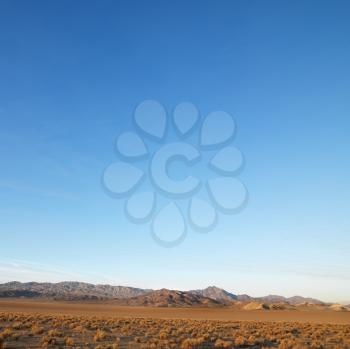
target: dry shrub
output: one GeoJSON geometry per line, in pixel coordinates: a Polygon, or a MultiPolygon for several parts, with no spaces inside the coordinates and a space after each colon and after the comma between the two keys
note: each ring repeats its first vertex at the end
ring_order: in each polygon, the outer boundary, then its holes
{"type": "Polygon", "coordinates": [[[83,326],[79,325],[75,327],[74,326],[73,331],[81,334],[86,332],[86,330],[83,326]]]}
{"type": "Polygon", "coordinates": [[[297,344],[294,339],[283,339],[280,343],[278,347],[278,349],[294,349],[295,345],[297,345],[297,344]]]}
{"type": "Polygon", "coordinates": [[[13,334],[13,329],[11,328],[7,328],[0,334],[0,338],[5,339],[10,338],[13,334]]]}
{"type": "Polygon", "coordinates": [[[159,338],[162,339],[167,339],[168,337],[168,332],[164,330],[159,333],[159,338]]]}
{"type": "Polygon", "coordinates": [[[47,347],[55,345],[57,342],[56,338],[52,337],[48,335],[47,335],[43,337],[41,341],[41,345],[43,348],[47,348],[47,347]]]}
{"type": "Polygon", "coordinates": [[[93,338],[94,342],[97,342],[102,341],[107,338],[107,332],[103,330],[99,329],[98,328],[93,338]]]}
{"type": "Polygon", "coordinates": [[[309,349],[309,346],[306,345],[301,343],[298,343],[294,345],[293,348],[294,349],[309,349]]]}
{"type": "Polygon", "coordinates": [[[21,343],[9,343],[11,348],[28,347],[28,345],[33,348],[46,347],[66,348],[71,347],[78,349],[76,342],[82,343],[80,349],[119,349],[119,341],[112,338],[123,337],[122,347],[136,349],[212,349],[216,348],[287,349],[350,349],[350,325],[329,324],[253,322],[225,321],[173,319],[158,319],[93,317],[60,315],[26,314],[0,312],[0,339],[8,341],[12,341],[21,335],[21,343]],[[37,336],[43,334],[43,338],[37,336]],[[67,338],[73,338],[73,342],[67,338]]]}
{"type": "Polygon", "coordinates": [[[11,337],[11,339],[17,341],[20,337],[20,333],[13,333],[11,337]]]}
{"type": "Polygon", "coordinates": [[[234,340],[234,342],[235,346],[242,346],[246,345],[246,341],[244,337],[240,335],[241,336],[237,336],[234,340]]]}
{"type": "Polygon", "coordinates": [[[201,346],[204,342],[202,338],[195,339],[193,338],[186,338],[181,344],[181,349],[187,349],[200,348],[201,346]]]}
{"type": "Polygon", "coordinates": [[[35,324],[31,327],[31,331],[33,335],[39,335],[43,333],[44,332],[44,328],[36,324],[35,324]]]}
{"type": "Polygon", "coordinates": [[[66,346],[74,346],[74,342],[73,338],[69,337],[65,337],[65,342],[66,346]]]}
{"type": "Polygon", "coordinates": [[[225,340],[219,339],[217,339],[214,346],[216,347],[214,348],[224,348],[224,349],[228,348],[232,348],[233,347],[233,343],[234,342],[225,340]]]}
{"type": "Polygon", "coordinates": [[[63,337],[64,335],[64,333],[63,332],[56,329],[52,329],[48,331],[48,336],[53,337],[63,337]]]}
{"type": "Polygon", "coordinates": [[[16,330],[19,330],[23,328],[24,326],[24,324],[22,322],[18,321],[17,321],[13,323],[11,327],[16,330]]]}

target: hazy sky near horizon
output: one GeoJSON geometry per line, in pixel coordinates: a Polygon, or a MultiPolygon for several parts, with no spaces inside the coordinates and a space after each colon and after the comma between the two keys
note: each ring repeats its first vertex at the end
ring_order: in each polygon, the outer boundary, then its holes
{"type": "Polygon", "coordinates": [[[200,1],[101,1],[5,1],[0,2],[0,249],[0,281],[51,281],[76,280],[157,288],[194,289],[214,284],[234,292],[255,295],[273,294],[313,296],[328,301],[350,301],[350,155],[350,29],[348,1],[200,1]],[[171,112],[179,102],[188,101],[196,105],[203,116],[214,110],[223,110],[233,115],[238,126],[235,144],[244,154],[246,163],[240,177],[249,190],[249,203],[240,214],[222,217],[217,228],[206,234],[190,233],[182,244],[172,249],[164,249],[153,242],[146,226],[132,224],[125,218],[121,203],[108,197],[101,188],[101,176],[105,167],[116,159],[113,147],[117,134],[130,128],[132,115],[137,104],[147,99],[156,99],[171,112]]]}

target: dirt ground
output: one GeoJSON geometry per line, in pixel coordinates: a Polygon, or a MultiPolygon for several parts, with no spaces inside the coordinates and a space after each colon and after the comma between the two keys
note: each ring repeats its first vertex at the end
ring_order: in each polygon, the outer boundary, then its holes
{"type": "Polygon", "coordinates": [[[263,310],[249,311],[226,307],[222,308],[167,308],[135,307],[117,306],[112,303],[81,303],[63,302],[9,299],[2,299],[0,302],[0,312],[17,312],[30,313],[53,314],[79,315],[90,316],[108,316],[138,318],[179,319],[206,320],[237,321],[261,321],[318,323],[337,324],[350,324],[350,312],[340,312],[324,310],[312,310],[308,309],[296,310],[263,310]]]}

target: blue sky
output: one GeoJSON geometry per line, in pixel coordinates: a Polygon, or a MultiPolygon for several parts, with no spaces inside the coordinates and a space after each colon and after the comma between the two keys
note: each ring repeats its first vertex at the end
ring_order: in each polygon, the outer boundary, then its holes
{"type": "Polygon", "coordinates": [[[0,5],[0,231],[1,237],[0,282],[12,279],[41,281],[80,280],[156,288],[163,287],[183,289],[199,288],[214,284],[234,292],[255,295],[274,294],[314,296],[325,300],[350,301],[350,224],[349,220],[350,126],[350,25],[348,19],[350,4],[346,1],[242,1],[212,2],[138,2],[2,1],[0,5]],[[233,115],[238,128],[234,144],[243,152],[246,162],[240,177],[249,190],[249,203],[238,215],[221,217],[217,228],[206,234],[190,233],[182,244],[172,249],[161,248],[151,239],[147,226],[130,224],[124,215],[122,203],[107,196],[101,187],[101,176],[105,167],[115,160],[114,144],[118,133],[131,128],[134,108],[145,99],[158,100],[170,113],[179,102],[189,101],[195,104],[203,117],[213,110],[223,110],[233,115]]]}

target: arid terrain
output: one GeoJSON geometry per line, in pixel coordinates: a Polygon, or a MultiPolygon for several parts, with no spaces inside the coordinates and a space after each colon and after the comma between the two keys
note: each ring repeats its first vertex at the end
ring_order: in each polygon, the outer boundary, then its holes
{"type": "MultiPolygon", "coordinates": [[[[133,317],[137,312],[126,317],[118,317],[118,312],[112,317],[113,308],[109,316],[93,315],[92,310],[89,315],[83,310],[84,315],[77,315],[77,309],[73,309],[76,314],[67,315],[69,310],[65,309],[64,314],[59,314],[59,304],[55,312],[47,307],[41,309],[41,303],[37,303],[37,312],[31,312],[26,307],[27,312],[0,312],[0,347],[7,348],[92,348],[103,349],[126,348],[161,348],[165,349],[170,348],[192,349],[199,348],[264,348],[295,349],[312,348],[316,349],[327,348],[350,348],[350,324],[298,322],[286,322],[258,321],[228,321],[183,319],[152,317],[133,317]]],[[[163,316],[167,311],[169,317],[173,317],[172,311],[180,309],[163,309],[163,316]]],[[[202,309],[202,319],[213,309],[202,309]]],[[[282,320],[281,314],[276,314],[276,319],[282,320]]],[[[161,315],[150,312],[149,315],[161,315]]]]}
{"type": "Polygon", "coordinates": [[[350,312],[317,309],[307,306],[298,308],[298,310],[268,310],[264,309],[252,310],[247,310],[240,307],[168,307],[132,306],[122,306],[118,305],[113,302],[81,302],[41,300],[11,299],[0,299],[0,311],[7,312],[13,312],[51,314],[55,315],[60,314],[79,316],[104,316],[149,318],[170,319],[211,320],[228,321],[268,321],[279,322],[283,321],[302,322],[322,323],[343,324],[350,325],[350,312]]]}
{"type": "Polygon", "coordinates": [[[182,349],[219,348],[269,348],[292,349],[314,348],[315,349],[350,348],[350,312],[348,306],[322,302],[313,298],[270,296],[255,298],[245,295],[238,296],[216,287],[209,287],[203,290],[181,291],[163,289],[159,290],[146,290],[120,286],[98,285],[75,283],[43,284],[33,283],[27,284],[11,283],[0,286],[0,348],[95,348],[99,349],[118,348],[178,348],[182,349]]]}

